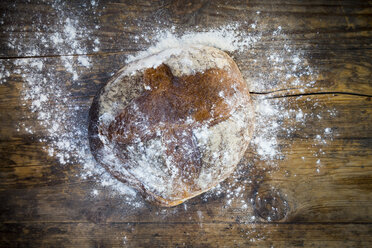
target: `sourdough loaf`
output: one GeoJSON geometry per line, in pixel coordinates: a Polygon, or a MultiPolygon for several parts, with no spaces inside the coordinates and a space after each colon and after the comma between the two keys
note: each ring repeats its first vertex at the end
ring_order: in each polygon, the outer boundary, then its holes
{"type": "Polygon", "coordinates": [[[92,153],[97,161],[115,178],[139,190],[146,199],[162,206],[175,206],[210,189],[228,177],[234,170],[248,146],[253,130],[253,108],[248,89],[235,62],[225,53],[215,48],[198,45],[179,48],[171,48],[130,63],[121,69],[103,86],[94,99],[90,110],[89,139],[92,153]]]}

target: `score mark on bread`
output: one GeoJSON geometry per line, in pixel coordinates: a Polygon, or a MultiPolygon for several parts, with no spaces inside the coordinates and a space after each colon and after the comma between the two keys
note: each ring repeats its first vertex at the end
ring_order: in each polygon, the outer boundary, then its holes
{"type": "Polygon", "coordinates": [[[132,62],[120,70],[98,93],[94,99],[90,110],[89,139],[92,153],[99,164],[118,180],[138,189],[146,199],[162,206],[175,206],[212,188],[231,174],[242,157],[249,143],[253,130],[253,108],[246,83],[234,61],[225,53],[215,48],[198,45],[169,49],[142,59],[132,62]]]}

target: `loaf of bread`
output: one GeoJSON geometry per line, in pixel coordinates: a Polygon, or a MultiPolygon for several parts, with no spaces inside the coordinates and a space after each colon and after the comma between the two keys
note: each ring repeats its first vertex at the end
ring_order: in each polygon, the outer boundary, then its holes
{"type": "Polygon", "coordinates": [[[248,89],[235,62],[225,53],[215,48],[199,45],[195,45],[179,48],[171,48],[130,63],[121,69],[103,86],[94,99],[90,110],[89,139],[92,153],[99,164],[118,180],[137,189],[147,200],[163,206],[175,206],[210,189],[228,177],[234,170],[247,148],[253,131],[254,113],[248,89]]]}

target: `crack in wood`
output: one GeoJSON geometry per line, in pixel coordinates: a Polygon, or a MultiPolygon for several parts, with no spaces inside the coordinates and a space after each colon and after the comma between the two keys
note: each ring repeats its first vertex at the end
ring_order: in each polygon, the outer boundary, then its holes
{"type": "MultiPolygon", "coordinates": [[[[263,98],[266,99],[273,99],[291,97],[309,96],[314,95],[348,95],[364,97],[372,97],[372,95],[366,94],[356,93],[352,92],[330,91],[332,92],[312,92],[304,93],[292,94],[276,95],[263,98]]],[[[268,95],[276,92],[285,91],[286,89],[282,90],[280,90],[268,92],[250,92],[250,94],[255,95],[268,95]]]]}

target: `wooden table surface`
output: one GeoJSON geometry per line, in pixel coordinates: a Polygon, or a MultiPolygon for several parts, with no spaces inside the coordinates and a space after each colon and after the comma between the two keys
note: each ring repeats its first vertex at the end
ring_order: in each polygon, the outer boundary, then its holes
{"type": "MultiPolygon", "coordinates": [[[[253,246],[276,247],[372,247],[372,51],[372,1],[292,1],[261,1],[125,1],[119,2],[99,1],[95,11],[82,11],[83,1],[66,1],[65,8],[76,14],[100,41],[100,51],[93,51],[93,41],[86,40],[92,67],[82,72],[72,100],[84,110],[81,118],[85,118],[91,101],[97,89],[121,66],[126,56],[142,50],[151,44],[144,40],[134,43],[128,38],[160,24],[170,27],[174,25],[179,31],[215,27],[234,22],[254,22],[258,10],[263,38],[263,47],[254,49],[275,49],[280,40],[272,39],[272,31],[281,26],[294,47],[305,52],[309,62],[317,71],[316,83],[310,88],[304,87],[304,93],[284,87],[272,90],[284,90],[291,108],[301,108],[306,114],[321,115],[321,119],[311,119],[300,129],[287,136],[278,137],[286,158],[276,161],[278,167],[274,170],[263,170],[263,161],[258,161],[247,175],[253,182],[245,187],[245,197],[255,199],[249,207],[241,208],[238,204],[225,207],[226,193],[203,202],[203,195],[187,202],[187,209],[182,205],[167,210],[145,203],[142,208],[128,210],[123,199],[104,194],[91,198],[91,191],[96,187],[94,180],[84,180],[76,176],[80,164],[62,165],[42,149],[45,144],[38,141],[44,134],[42,128],[37,126],[33,135],[18,127],[30,110],[20,102],[23,79],[18,75],[12,73],[0,88],[0,247],[242,247],[253,246]],[[314,137],[328,126],[334,131],[334,137],[321,147],[323,153],[314,156],[314,137]],[[316,162],[321,157],[322,169],[316,174],[316,162]],[[323,114],[330,109],[336,114],[332,116],[323,114]],[[309,99],[318,101],[317,107],[309,99]]],[[[48,1],[1,1],[0,6],[1,26],[0,45],[0,62],[3,70],[19,59],[29,56],[7,46],[10,37],[29,42],[38,37],[33,34],[50,32],[63,33],[63,25],[54,21],[59,16],[48,1]]],[[[64,68],[60,63],[58,51],[45,47],[32,57],[48,58],[63,75],[64,68]]],[[[242,67],[251,60],[243,54],[236,60],[242,67]]]]}

